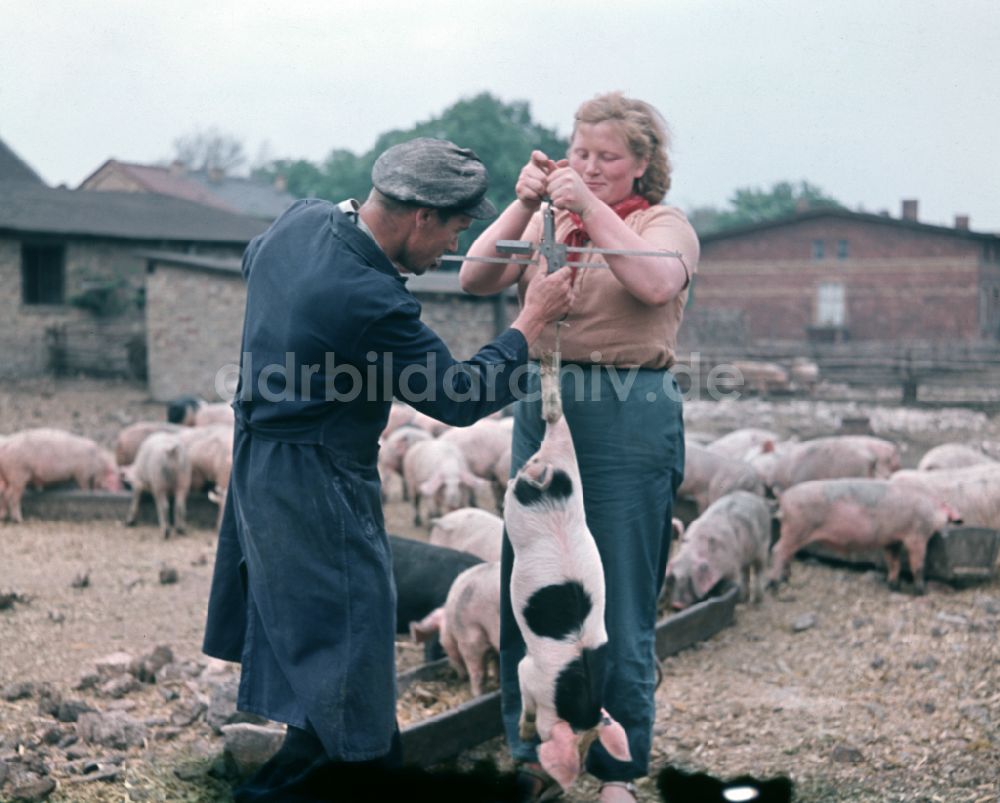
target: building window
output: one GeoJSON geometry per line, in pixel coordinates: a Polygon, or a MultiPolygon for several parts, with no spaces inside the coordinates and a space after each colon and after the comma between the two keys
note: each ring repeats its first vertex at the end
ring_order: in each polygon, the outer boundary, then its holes
{"type": "Polygon", "coordinates": [[[22,300],[25,305],[56,305],[64,303],[65,246],[61,245],[22,244],[22,300]]]}
{"type": "Polygon", "coordinates": [[[817,290],[816,324],[822,327],[844,327],[846,323],[846,296],[844,283],[819,283],[817,290]]]}
{"type": "Polygon", "coordinates": [[[812,244],[812,255],[814,260],[821,260],[825,258],[825,244],[823,240],[814,240],[812,244]]]}
{"type": "Polygon", "coordinates": [[[848,242],[846,239],[839,239],[837,245],[837,259],[847,259],[849,255],[848,242]]]}

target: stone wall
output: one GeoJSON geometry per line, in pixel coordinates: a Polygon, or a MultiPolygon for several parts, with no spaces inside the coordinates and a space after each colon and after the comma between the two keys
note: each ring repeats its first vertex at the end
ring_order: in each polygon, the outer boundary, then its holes
{"type": "MultiPolygon", "coordinates": [[[[65,368],[71,372],[78,369],[99,373],[130,372],[127,359],[121,356],[123,332],[135,328],[135,323],[142,315],[142,296],[145,286],[146,259],[138,253],[153,246],[164,247],[164,243],[86,239],[70,240],[0,235],[0,377],[22,377],[42,374],[52,370],[52,344],[57,331],[60,345],[67,353],[85,355],[84,364],[76,365],[71,361],[65,368]],[[23,303],[22,276],[22,240],[34,243],[46,242],[65,245],[64,303],[57,305],[27,305],[23,303]],[[116,297],[121,303],[112,315],[101,316],[70,302],[96,283],[125,280],[116,297]],[[102,349],[112,355],[105,367],[99,364],[102,349]]],[[[220,256],[238,256],[241,250],[230,247],[200,246],[200,254],[220,256]]],[[[176,248],[185,244],[171,244],[176,248]]]]}
{"type": "Polygon", "coordinates": [[[498,325],[495,300],[456,293],[419,293],[415,294],[422,305],[421,319],[441,337],[457,359],[468,359],[513,321],[517,314],[517,301],[507,300],[504,321],[498,325]]]}
{"type": "MultiPolygon", "coordinates": [[[[245,287],[240,273],[158,263],[147,279],[147,338],[150,394],[161,402],[180,395],[195,394],[211,401],[225,400],[235,388],[245,305],[245,287]]],[[[417,292],[416,296],[422,305],[422,320],[438,333],[458,359],[467,359],[496,335],[496,306],[494,301],[457,292],[417,292]]],[[[512,298],[507,301],[505,326],[517,316],[517,302],[512,298]]]]}
{"type": "Polygon", "coordinates": [[[235,378],[238,366],[246,294],[242,275],[237,272],[228,273],[197,270],[159,263],[147,277],[146,308],[148,373],[150,393],[154,400],[165,401],[180,395],[195,394],[213,402],[226,397],[217,390],[217,382],[228,376],[235,378]]]}
{"type": "MultiPolygon", "coordinates": [[[[22,239],[3,236],[0,240],[0,376],[29,376],[44,373],[50,368],[49,329],[80,333],[89,339],[108,321],[97,319],[91,311],[72,305],[71,300],[87,289],[89,283],[103,280],[124,279],[128,286],[121,291],[133,314],[138,312],[138,291],[142,286],[145,261],[134,255],[137,244],[94,241],[65,241],[65,268],[64,303],[59,305],[27,305],[23,303],[21,251],[22,239]]],[[[31,237],[28,242],[40,242],[31,237]]]]}

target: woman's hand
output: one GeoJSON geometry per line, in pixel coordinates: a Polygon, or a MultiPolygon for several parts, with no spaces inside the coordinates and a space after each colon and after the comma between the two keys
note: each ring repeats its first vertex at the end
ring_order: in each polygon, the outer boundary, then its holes
{"type": "Polygon", "coordinates": [[[549,174],[559,166],[545,154],[538,150],[532,152],[530,160],[522,169],[515,187],[515,192],[518,199],[524,206],[533,212],[538,209],[543,199],[548,193],[547,184],[549,174]]]}
{"type": "Polygon", "coordinates": [[[547,177],[547,185],[549,197],[555,207],[573,212],[584,218],[601,202],[586,185],[582,177],[563,160],[555,168],[547,177]]]}

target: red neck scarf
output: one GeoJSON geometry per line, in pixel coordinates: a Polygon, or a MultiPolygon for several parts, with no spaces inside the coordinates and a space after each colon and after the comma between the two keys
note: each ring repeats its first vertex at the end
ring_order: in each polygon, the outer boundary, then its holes
{"type": "MultiPolygon", "coordinates": [[[[623,220],[629,215],[636,211],[648,209],[650,205],[649,201],[637,194],[632,194],[621,201],[611,206],[612,210],[623,220]]],[[[575,212],[568,213],[574,225],[564,241],[566,245],[573,247],[581,247],[590,239],[582,218],[575,212]]]]}
{"type": "MultiPolygon", "coordinates": [[[[623,220],[635,211],[644,210],[650,208],[650,202],[640,195],[632,194],[610,207],[623,220]]],[[[574,212],[570,212],[569,215],[574,225],[565,238],[564,243],[571,247],[582,247],[588,242],[590,238],[582,218],[574,212]]],[[[577,261],[578,256],[570,253],[569,257],[572,261],[577,261]]],[[[575,280],[577,268],[571,268],[573,280],[575,280]]]]}

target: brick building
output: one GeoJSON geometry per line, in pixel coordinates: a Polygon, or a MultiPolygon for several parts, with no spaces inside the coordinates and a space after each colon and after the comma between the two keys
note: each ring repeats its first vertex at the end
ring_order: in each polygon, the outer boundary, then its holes
{"type": "MultiPolygon", "coordinates": [[[[152,251],[144,255],[147,261],[146,320],[150,394],[156,400],[166,400],[179,395],[195,394],[214,401],[233,393],[239,360],[246,291],[238,258],[220,259],[152,251]]],[[[474,297],[461,292],[456,273],[434,273],[409,278],[407,286],[422,304],[422,319],[441,336],[458,359],[466,359],[496,335],[516,314],[516,298],[511,290],[504,299],[474,297]]]]}
{"type": "Polygon", "coordinates": [[[0,179],[0,376],[37,375],[53,369],[83,369],[104,373],[120,373],[136,362],[137,355],[122,353],[136,337],[144,339],[145,260],[135,252],[152,248],[228,257],[239,255],[248,241],[265,227],[263,221],[160,195],[116,192],[90,193],[48,188],[39,182],[0,179]]]}
{"type": "Polygon", "coordinates": [[[916,201],[904,201],[902,218],[832,209],[809,210],[783,219],[704,236],[698,277],[681,336],[686,344],[734,345],[769,341],[810,342],[908,342],[968,343],[1000,340],[1000,236],[970,231],[968,217],[957,217],[953,228],[918,222],[916,201]]]}

